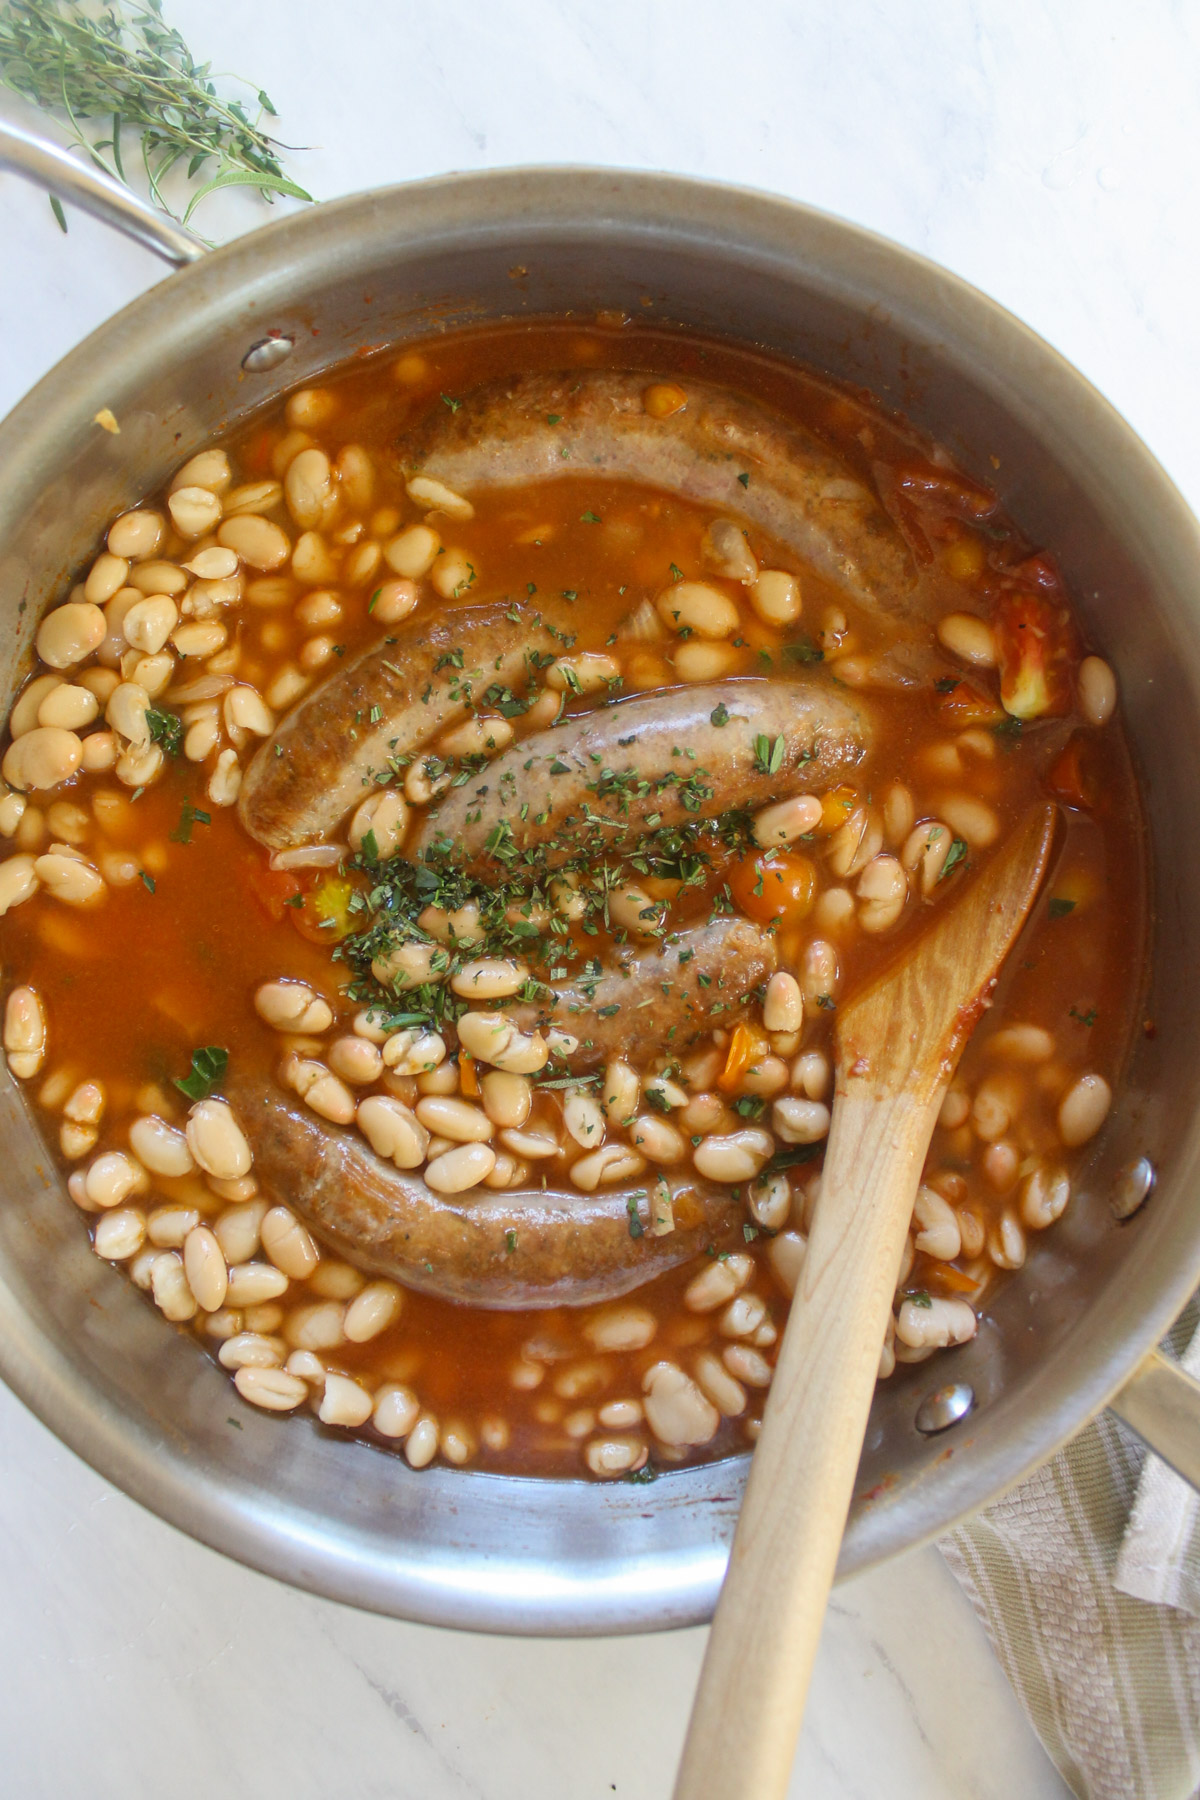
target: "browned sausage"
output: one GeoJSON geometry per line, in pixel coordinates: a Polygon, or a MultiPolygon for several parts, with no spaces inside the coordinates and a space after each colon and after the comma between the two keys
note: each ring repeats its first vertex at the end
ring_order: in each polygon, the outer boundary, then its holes
{"type": "Polygon", "coordinates": [[[247,770],[238,801],[241,820],[250,835],[275,850],[321,838],[389,772],[389,759],[408,757],[439,731],[465,717],[472,705],[479,706],[493,683],[523,690],[527,679],[526,652],[554,653],[561,645],[544,626],[506,602],[458,610],[444,616],[422,617],[405,623],[297,705],[260,749],[247,770]]]}
{"type": "Polygon", "coordinates": [[[872,610],[904,619],[920,609],[915,573],[902,540],[873,495],[812,435],[768,411],[758,402],[687,377],[687,406],[662,420],[647,415],[642,398],[650,378],[643,373],[571,371],[528,375],[489,382],[469,393],[453,412],[440,404],[397,448],[406,474],[425,473],[463,494],[569,476],[591,475],[652,486],[750,522],[807,561],[812,567],[872,610]]]}
{"type": "Polygon", "coordinates": [[[769,977],[778,965],[775,938],[743,917],[722,915],[658,944],[621,947],[610,964],[556,984],[544,1002],[508,1008],[526,1030],[550,1023],[579,1038],[581,1046],[569,1058],[572,1069],[586,1070],[614,1056],[636,1053],[639,1064],[658,1052],[683,1052],[706,1028],[734,1023],[747,1009],[752,990],[769,977]]]}
{"type": "Polygon", "coordinates": [[[807,789],[821,792],[859,762],[869,733],[864,711],[825,683],[741,679],[625,699],[532,736],[494,758],[477,779],[449,792],[432,815],[422,820],[411,852],[419,860],[433,848],[472,875],[518,874],[523,866],[553,868],[572,858],[625,854],[649,827],[673,827],[807,789]],[[779,762],[761,755],[760,739],[784,741],[779,762]]]}
{"type": "Polygon", "coordinates": [[[657,1176],[590,1194],[555,1189],[475,1190],[454,1198],[435,1195],[418,1175],[399,1171],[376,1155],[357,1133],[334,1127],[293,1106],[270,1084],[249,1082],[226,1089],[255,1155],[255,1172],[270,1193],[296,1210],[330,1246],[362,1267],[422,1291],[492,1309],[517,1309],[584,1304],[621,1296],[711,1246],[727,1248],[741,1218],[736,1191],[691,1175],[670,1177],[675,1230],[657,1237],[649,1226],[649,1185],[657,1176]]]}

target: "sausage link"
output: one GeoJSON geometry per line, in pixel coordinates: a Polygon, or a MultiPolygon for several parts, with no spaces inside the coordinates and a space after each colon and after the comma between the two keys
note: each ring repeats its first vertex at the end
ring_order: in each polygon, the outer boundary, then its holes
{"type": "Polygon", "coordinates": [[[648,1186],[629,1184],[586,1194],[540,1187],[452,1196],[434,1194],[419,1176],[399,1171],[378,1158],[359,1136],[293,1110],[269,1083],[247,1081],[229,1090],[254,1153],[256,1174],[276,1197],[294,1209],[328,1244],[363,1268],[440,1297],[498,1310],[586,1304],[622,1296],[709,1247],[730,1247],[741,1217],[737,1191],[691,1176],[671,1179],[675,1230],[658,1237],[642,1222],[649,1218],[648,1186]]]}
{"type": "Polygon", "coordinates": [[[450,791],[419,829],[412,854],[445,856],[474,876],[517,872],[523,867],[553,868],[573,858],[611,857],[628,851],[650,826],[674,827],[805,790],[823,791],[855,766],[864,754],[870,731],[864,710],[821,682],[739,679],[620,700],[525,739],[491,761],[477,780],[450,791]]]}

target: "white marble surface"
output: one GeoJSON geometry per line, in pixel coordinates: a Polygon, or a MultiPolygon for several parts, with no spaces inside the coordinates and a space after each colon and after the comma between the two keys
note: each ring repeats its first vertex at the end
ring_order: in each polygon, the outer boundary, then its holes
{"type": "MultiPolygon", "coordinates": [[[[448,169],[560,160],[665,168],[780,190],[845,215],[922,250],[998,296],[1068,354],[1133,421],[1193,502],[1200,503],[1194,310],[1200,265],[1193,226],[1200,13],[1167,0],[982,0],[932,8],[916,0],[839,0],[837,7],[773,0],[732,8],[722,0],[445,0],[437,7],[358,0],[166,0],[197,54],[265,81],[281,113],[280,135],[316,147],[293,158],[294,173],[320,197],[448,169]]],[[[191,1543],[137,1508],[61,1448],[9,1395],[0,1392],[0,1596],[9,1625],[0,1648],[2,1791],[17,1800],[85,1793],[94,1800],[162,1792],[187,1800],[230,1786],[264,1796],[519,1800],[657,1800],[668,1793],[704,1633],[566,1644],[461,1636],[366,1616],[286,1589],[191,1543]]],[[[792,1790],[813,1800],[937,1800],[1066,1794],[1022,1718],[970,1612],[936,1554],[925,1550],[839,1589],[826,1627],[792,1790]]],[[[40,195],[0,176],[0,411],[85,333],[162,274],[150,257],[78,218],[63,241],[40,195]]],[[[249,229],[262,214],[253,198],[235,194],[201,218],[213,236],[249,229]]]]}

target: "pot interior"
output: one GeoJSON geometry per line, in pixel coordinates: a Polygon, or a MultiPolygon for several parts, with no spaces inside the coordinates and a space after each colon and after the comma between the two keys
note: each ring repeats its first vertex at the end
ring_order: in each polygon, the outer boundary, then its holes
{"type": "MultiPolygon", "coordinates": [[[[1198,1169],[1196,992],[1200,835],[1180,827],[1200,786],[1200,536],[1180,498],[1134,434],[1057,354],[990,302],[920,259],[835,220],[777,200],[680,180],[573,169],[458,177],[346,200],[280,222],[166,280],[71,354],[0,427],[0,621],[5,696],[27,671],[37,617],[92,553],[100,527],[236,419],[329,366],[397,340],[493,319],[617,309],[758,345],[864,388],[905,414],[993,487],[1028,537],[1055,549],[1091,640],[1116,667],[1150,823],[1156,945],[1144,1016],[1112,1114],[1064,1220],[1034,1240],[1026,1267],[991,1299],[975,1342],[925,1365],[902,1367],[877,1392],[840,1568],[849,1573],[932,1534],[1016,1480],[1104,1402],[1200,1281],[1200,1216],[1190,1202],[1198,1169]],[[949,1379],[972,1385],[977,1409],[948,1435],[923,1438],[913,1423],[920,1400],[949,1379]],[[1159,1172],[1152,1200],[1123,1224],[1111,1206],[1121,1170],[1146,1155],[1159,1172]],[[261,374],[245,367],[246,353],[271,335],[293,340],[291,353],[261,374]],[[118,436],[92,422],[103,408],[117,419],[118,436]]],[[[260,1568],[343,1600],[433,1622],[515,1631],[597,1632],[684,1624],[709,1616],[733,1527],[746,1459],[674,1474],[646,1486],[525,1481],[434,1467],[416,1474],[395,1455],[236,1405],[225,1374],[155,1315],[123,1275],[96,1258],[8,1075],[0,1079],[0,1131],[9,1172],[0,1220],[0,1364],[12,1385],[68,1443],[129,1492],[186,1530],[260,1568]]]]}

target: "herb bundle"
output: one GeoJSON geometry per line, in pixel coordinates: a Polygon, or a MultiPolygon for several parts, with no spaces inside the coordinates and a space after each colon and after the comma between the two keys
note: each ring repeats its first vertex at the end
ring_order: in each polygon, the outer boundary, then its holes
{"type": "MultiPolygon", "coordinates": [[[[266,92],[247,84],[257,103],[253,115],[241,101],[220,99],[207,64],[197,64],[181,34],[162,20],[161,0],[145,0],[145,4],[93,6],[81,0],[7,0],[0,8],[0,84],[63,121],[75,142],[104,173],[129,185],[122,156],[126,133],[136,134],[152,200],[165,212],[186,225],[200,201],[215,191],[236,186],[256,188],[267,201],[281,195],[308,201],[312,197],[285,174],[278,154],[285,147],[264,130],[262,120],[278,116],[266,92]],[[181,215],[173,211],[163,194],[163,182],[181,165],[194,188],[181,215]],[[98,122],[101,135],[87,135],[83,124],[98,122]]],[[[61,205],[51,200],[59,224],[67,229],[61,205]]]]}

